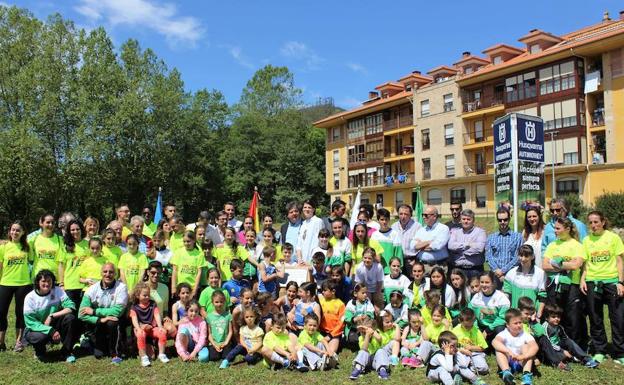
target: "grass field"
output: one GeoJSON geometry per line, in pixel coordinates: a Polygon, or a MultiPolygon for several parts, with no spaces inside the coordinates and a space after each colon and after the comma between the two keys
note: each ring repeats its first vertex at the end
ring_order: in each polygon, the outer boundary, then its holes
{"type": "MultiPolygon", "coordinates": [[[[340,355],[340,368],[334,371],[301,373],[286,371],[271,371],[260,364],[252,367],[245,364],[235,364],[225,370],[218,370],[218,363],[201,364],[196,362],[192,363],[183,363],[175,356],[168,365],[156,361],[151,368],[141,368],[137,358],[126,359],[120,366],[113,366],[108,359],[97,360],[91,356],[78,358],[77,362],[73,364],[62,362],[41,363],[34,360],[32,348],[27,348],[23,353],[4,352],[0,354],[0,384],[41,385],[42,383],[75,385],[90,384],[112,385],[121,384],[185,385],[200,384],[277,384],[281,385],[300,384],[339,384],[358,383],[363,384],[387,382],[378,379],[375,373],[366,374],[355,382],[348,379],[354,354],[346,349],[340,355]]],[[[607,359],[598,369],[587,369],[577,364],[573,364],[573,371],[565,373],[549,367],[540,367],[541,377],[536,377],[534,383],[539,384],[558,384],[581,385],[585,384],[616,385],[624,384],[624,368],[615,365],[607,359]]],[[[391,383],[402,384],[427,384],[423,369],[411,369],[395,368],[391,374],[391,383]]],[[[482,378],[489,384],[503,384],[495,374],[496,366],[490,356],[491,374],[482,378]]],[[[14,339],[12,326],[8,331],[7,346],[12,347],[14,339]]],[[[9,326],[14,322],[10,318],[9,326]]]]}

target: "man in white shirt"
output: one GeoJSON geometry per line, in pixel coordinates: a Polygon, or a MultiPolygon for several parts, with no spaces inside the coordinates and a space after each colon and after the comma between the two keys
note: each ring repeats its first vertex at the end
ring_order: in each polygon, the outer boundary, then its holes
{"type": "Polygon", "coordinates": [[[415,234],[411,244],[417,252],[418,259],[426,265],[430,267],[436,265],[445,265],[448,257],[447,245],[450,235],[449,228],[445,225],[438,222],[439,215],[437,209],[433,206],[426,206],[422,215],[426,226],[420,228],[415,234]]]}
{"type": "Polygon", "coordinates": [[[319,232],[324,226],[323,220],[319,218],[315,215],[315,205],[310,199],[303,202],[303,219],[299,233],[296,249],[297,260],[299,264],[310,263],[312,255],[312,250],[317,247],[319,243],[318,238],[319,232]]]}

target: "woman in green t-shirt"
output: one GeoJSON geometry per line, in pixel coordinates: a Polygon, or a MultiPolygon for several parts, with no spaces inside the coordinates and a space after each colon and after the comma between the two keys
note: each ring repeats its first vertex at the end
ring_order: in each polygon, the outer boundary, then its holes
{"type": "Polygon", "coordinates": [[[62,237],[55,233],[55,219],[53,215],[48,213],[41,216],[39,222],[41,228],[41,232],[33,237],[33,239],[29,240],[30,246],[33,252],[33,264],[32,275],[35,276],[41,270],[45,269],[50,270],[58,279],[59,267],[59,255],[64,248],[62,237]]]}
{"type": "Polygon", "coordinates": [[[32,254],[28,243],[25,229],[20,222],[14,222],[9,228],[8,237],[8,241],[0,246],[0,351],[6,351],[5,337],[8,326],[7,316],[13,297],[15,297],[15,313],[16,341],[14,350],[19,353],[24,348],[20,341],[25,327],[23,312],[24,298],[32,288],[32,284],[29,267],[29,262],[32,262],[32,254]]]}
{"type": "Polygon", "coordinates": [[[616,234],[608,230],[608,222],[601,211],[593,211],[588,214],[588,221],[591,232],[583,240],[585,262],[581,278],[580,287],[582,292],[586,294],[587,305],[590,321],[590,335],[595,352],[594,359],[599,362],[604,361],[607,350],[607,338],[603,319],[604,305],[607,305],[609,314],[612,334],[612,356],[617,364],[624,365],[624,246],[621,238],[616,234]]]}
{"type": "Polygon", "coordinates": [[[585,251],[577,239],[578,235],[577,230],[569,218],[557,218],[554,225],[556,240],[550,243],[543,254],[543,269],[548,275],[547,294],[548,302],[555,303],[565,309],[565,316],[561,323],[569,337],[579,344],[583,348],[587,341],[587,329],[583,310],[585,301],[579,287],[580,277],[584,259],[585,251]]]}
{"type": "Polygon", "coordinates": [[[89,250],[88,241],[84,239],[86,232],[81,222],[75,219],[71,219],[66,225],[64,237],[64,247],[58,255],[59,269],[59,279],[67,295],[75,303],[75,309],[79,309],[85,284],[80,282],[80,267],[85,260],[89,257],[89,250]]]}

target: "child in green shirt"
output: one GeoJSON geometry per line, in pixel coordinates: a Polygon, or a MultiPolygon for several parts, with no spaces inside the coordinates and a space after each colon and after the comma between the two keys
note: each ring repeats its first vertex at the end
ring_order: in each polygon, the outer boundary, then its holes
{"type": "Polygon", "coordinates": [[[207,314],[206,320],[209,327],[208,339],[209,361],[217,361],[225,358],[231,349],[231,341],[233,333],[232,318],[230,313],[226,306],[226,298],[224,292],[220,290],[215,290],[212,294],[211,298],[214,309],[215,310],[207,314]]]}

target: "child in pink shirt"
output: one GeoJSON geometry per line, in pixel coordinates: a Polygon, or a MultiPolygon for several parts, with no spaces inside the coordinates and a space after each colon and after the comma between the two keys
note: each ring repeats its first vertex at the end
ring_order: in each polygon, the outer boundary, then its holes
{"type": "Polygon", "coordinates": [[[200,307],[197,301],[193,300],[188,305],[186,317],[179,323],[177,336],[175,344],[177,352],[182,361],[192,361],[197,359],[201,362],[208,362],[208,351],[205,347],[207,332],[207,328],[206,323],[200,314],[200,307]]]}

